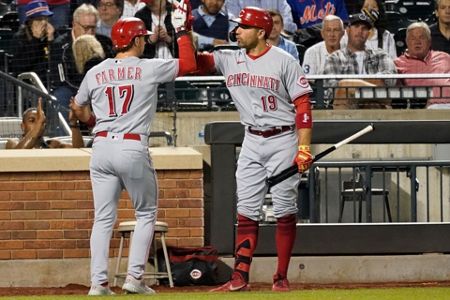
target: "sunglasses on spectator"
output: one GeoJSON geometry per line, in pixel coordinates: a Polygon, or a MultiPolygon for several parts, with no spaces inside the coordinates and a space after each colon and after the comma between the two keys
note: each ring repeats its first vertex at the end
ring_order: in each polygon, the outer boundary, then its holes
{"type": "Polygon", "coordinates": [[[77,24],[85,31],[83,32],[95,31],[96,29],[96,25],[82,25],[81,23],[77,22],[77,24]]]}

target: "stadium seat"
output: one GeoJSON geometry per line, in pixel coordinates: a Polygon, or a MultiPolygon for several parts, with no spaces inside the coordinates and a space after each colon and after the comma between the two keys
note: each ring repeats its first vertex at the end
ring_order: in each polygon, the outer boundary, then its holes
{"type": "Polygon", "coordinates": [[[411,22],[420,20],[427,22],[428,19],[432,18],[435,10],[434,5],[434,1],[414,0],[386,0],[385,3],[386,11],[394,12],[398,12],[406,17],[411,22]]]}
{"type": "MultiPolygon", "coordinates": [[[[354,203],[358,203],[358,222],[361,223],[362,221],[362,208],[363,202],[366,198],[366,196],[369,192],[367,188],[364,183],[364,179],[361,173],[357,172],[356,176],[350,180],[343,182],[343,189],[341,193],[340,202],[340,210],[338,219],[338,223],[342,222],[344,211],[344,206],[346,201],[353,201],[354,203]]],[[[374,196],[382,196],[387,214],[388,220],[390,222],[392,222],[392,218],[389,203],[389,191],[381,188],[371,188],[370,192],[373,197],[374,196]]]]}

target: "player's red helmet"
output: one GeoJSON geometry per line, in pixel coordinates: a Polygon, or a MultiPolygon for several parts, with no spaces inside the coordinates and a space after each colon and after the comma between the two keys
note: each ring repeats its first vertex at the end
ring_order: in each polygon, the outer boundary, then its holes
{"type": "Polygon", "coordinates": [[[138,36],[149,35],[153,32],[148,31],[144,23],[141,19],[134,17],[128,17],[119,20],[114,24],[112,28],[111,35],[112,43],[115,49],[119,49],[127,47],[134,38],[138,36]]]}
{"type": "Polygon", "coordinates": [[[248,6],[241,10],[238,18],[232,19],[231,21],[241,24],[254,27],[260,28],[265,30],[265,34],[266,38],[270,35],[273,25],[273,21],[271,16],[267,10],[257,7],[252,7],[248,6]]]}

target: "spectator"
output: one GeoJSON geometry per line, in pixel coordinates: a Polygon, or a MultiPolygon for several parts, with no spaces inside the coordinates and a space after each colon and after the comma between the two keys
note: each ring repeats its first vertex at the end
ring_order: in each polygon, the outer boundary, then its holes
{"type": "MultiPolygon", "coordinates": [[[[54,13],[53,17],[49,20],[55,29],[63,28],[68,26],[70,21],[70,0],[48,0],[47,2],[50,10],[53,14],[54,13]]],[[[21,24],[25,24],[26,18],[27,4],[33,1],[27,0],[17,0],[17,11],[19,16],[19,20],[21,24]]]]}
{"type": "Polygon", "coordinates": [[[432,41],[432,46],[431,46],[433,50],[442,51],[450,54],[450,0],[436,0],[436,10],[435,12],[438,19],[436,23],[430,26],[432,41]]]}
{"type": "MultiPolygon", "coordinates": [[[[324,74],[393,74],[397,72],[393,61],[387,53],[381,49],[369,49],[365,46],[370,30],[373,26],[372,20],[362,13],[361,13],[349,17],[350,23],[346,30],[348,38],[348,43],[346,48],[342,48],[332,53],[326,60],[324,74]]],[[[328,80],[326,86],[337,86],[344,87],[344,89],[336,89],[338,94],[343,92],[347,96],[354,90],[346,88],[353,86],[368,86],[395,85],[395,80],[390,79],[385,81],[378,79],[363,80],[353,79],[345,79],[338,82],[335,80],[328,80]]],[[[341,98],[343,103],[338,103],[344,108],[348,108],[349,102],[345,97],[336,97],[336,99],[341,98]]],[[[336,109],[338,104],[335,100],[334,106],[336,109]]]]}
{"type": "Polygon", "coordinates": [[[73,43],[73,54],[77,71],[84,76],[89,69],[93,66],[99,63],[104,60],[105,54],[101,44],[95,37],[91,35],[86,34],[78,37],[73,43]]]}
{"type": "Polygon", "coordinates": [[[330,14],[339,16],[345,23],[348,19],[348,15],[344,1],[345,0],[322,0],[318,1],[312,0],[305,0],[301,1],[295,0],[287,0],[292,9],[292,13],[294,21],[296,24],[298,29],[303,29],[311,26],[317,24],[321,24],[324,17],[330,14]]]}
{"type": "Polygon", "coordinates": [[[134,16],[136,12],[144,7],[145,7],[146,3],[149,0],[144,1],[140,0],[124,0],[124,5],[123,12],[121,18],[122,19],[128,17],[134,17],[134,16]]]}
{"type": "MultiPolygon", "coordinates": [[[[434,73],[441,74],[450,74],[450,55],[445,52],[431,50],[432,39],[430,30],[427,24],[423,22],[415,22],[408,26],[406,34],[406,39],[407,49],[405,53],[395,60],[395,64],[399,72],[403,74],[430,74],[434,73]]],[[[433,97],[427,100],[427,108],[434,109],[442,109],[440,108],[450,109],[450,77],[445,78],[427,79],[420,78],[410,79],[404,79],[403,83],[408,86],[433,86],[433,97]]]]}
{"type": "Polygon", "coordinates": [[[337,16],[333,15],[329,15],[324,18],[323,22],[323,26],[321,30],[321,34],[323,41],[318,43],[307,49],[304,56],[303,67],[305,74],[313,75],[322,74],[324,69],[326,59],[329,55],[335,51],[340,49],[340,42],[345,32],[344,27],[343,21],[337,16]]]}
{"type": "Polygon", "coordinates": [[[23,114],[21,127],[24,135],[19,139],[9,139],[6,144],[5,149],[21,149],[44,148],[79,148],[84,147],[83,139],[80,131],[77,117],[71,109],[69,123],[72,135],[72,144],[67,144],[55,139],[44,140],[43,136],[45,129],[46,118],[42,106],[42,98],[39,98],[37,107],[33,107],[26,110],[23,114]]]}
{"type": "Polygon", "coordinates": [[[198,8],[202,3],[202,0],[190,0],[191,8],[194,9],[198,8]]]}
{"type": "Polygon", "coordinates": [[[271,9],[279,11],[283,18],[284,22],[284,30],[289,33],[293,33],[297,30],[297,26],[293,20],[291,7],[286,0],[225,0],[225,7],[230,19],[238,17],[240,12],[243,8],[248,6],[264,8],[265,9],[271,9]]]}
{"type": "Polygon", "coordinates": [[[284,27],[283,18],[279,12],[275,10],[268,10],[271,16],[273,21],[273,25],[272,30],[267,40],[269,44],[276,46],[284,50],[290,54],[299,62],[299,54],[295,43],[281,36],[281,33],[284,27]]]}
{"type": "Polygon", "coordinates": [[[118,20],[119,20],[122,14],[124,6],[124,0],[98,0],[97,4],[97,8],[99,12],[99,19],[97,23],[96,33],[104,35],[111,39],[111,32],[113,24],[118,20]]]}
{"type": "Polygon", "coordinates": [[[35,72],[39,77],[46,87],[48,85],[47,74],[48,66],[49,44],[54,38],[54,27],[50,24],[48,20],[53,14],[50,10],[45,0],[35,0],[28,3],[26,7],[26,19],[24,24],[20,27],[18,32],[13,36],[12,51],[13,56],[12,63],[12,70],[15,75],[25,72],[35,72]]]}
{"type": "MultiPolygon", "coordinates": [[[[51,43],[50,62],[52,93],[57,99],[61,107],[68,107],[70,98],[75,95],[83,78],[83,74],[78,73],[72,50],[74,40],[82,35],[87,34],[94,36],[101,43],[106,58],[113,57],[112,41],[107,37],[96,33],[96,26],[99,16],[97,9],[93,5],[87,4],[82,4],[73,12],[72,30],[59,36],[51,43]]],[[[62,112],[66,119],[68,118],[67,111],[62,112]]]]}
{"type": "MultiPolygon", "coordinates": [[[[370,30],[369,37],[366,43],[366,47],[369,49],[378,49],[376,48],[384,49],[394,60],[397,56],[397,52],[394,37],[392,33],[388,31],[385,27],[386,22],[385,13],[384,2],[380,0],[365,0],[362,7],[361,12],[365,13],[371,19],[375,26],[370,30]]],[[[342,39],[342,47],[346,47],[345,46],[348,40],[346,34],[342,39]]]]}
{"type": "Polygon", "coordinates": [[[148,2],[146,6],[137,12],[135,16],[143,21],[146,26],[147,30],[154,32],[150,37],[150,43],[146,44],[143,57],[148,58],[163,58],[167,59],[175,57],[178,57],[178,47],[174,38],[175,32],[171,22],[171,4],[166,2],[166,0],[154,0],[148,2]]]}
{"type": "Polygon", "coordinates": [[[228,15],[223,9],[224,0],[202,0],[202,4],[196,9],[192,10],[192,16],[194,17],[193,26],[193,30],[197,35],[198,43],[198,50],[202,51],[204,50],[209,51],[215,46],[224,44],[228,44],[228,36],[229,28],[228,15]]]}

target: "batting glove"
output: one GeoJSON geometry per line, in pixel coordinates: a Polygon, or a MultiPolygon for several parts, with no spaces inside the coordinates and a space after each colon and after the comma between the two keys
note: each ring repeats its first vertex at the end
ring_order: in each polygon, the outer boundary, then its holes
{"type": "Polygon", "coordinates": [[[312,163],[313,158],[310,151],[310,146],[308,145],[301,145],[299,146],[298,147],[298,151],[294,161],[297,164],[299,172],[304,172],[309,169],[312,163]]]}
{"type": "Polygon", "coordinates": [[[179,3],[177,0],[173,0],[172,3],[175,8],[172,14],[171,19],[172,24],[175,29],[177,33],[181,31],[185,31],[189,30],[190,16],[190,8],[188,0],[181,0],[179,3]]]}

